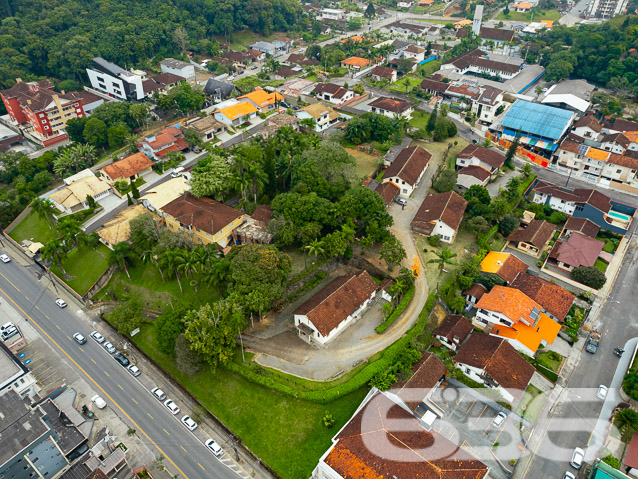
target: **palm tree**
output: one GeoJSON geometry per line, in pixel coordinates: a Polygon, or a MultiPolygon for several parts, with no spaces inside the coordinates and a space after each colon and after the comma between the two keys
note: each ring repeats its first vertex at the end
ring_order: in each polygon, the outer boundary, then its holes
{"type": "Polygon", "coordinates": [[[44,247],[41,254],[44,260],[53,264],[57,266],[62,272],[66,279],[69,276],[62,266],[62,262],[66,259],[67,255],[64,245],[61,239],[55,239],[48,242],[44,247]]]}
{"type": "Polygon", "coordinates": [[[130,275],[128,271],[127,265],[131,264],[134,254],[130,244],[127,242],[121,242],[116,244],[115,244],[109,255],[108,261],[109,265],[115,265],[120,268],[124,270],[129,280],[131,279],[130,275]]]}
{"type": "Polygon", "coordinates": [[[228,276],[229,268],[229,262],[216,259],[203,272],[204,276],[204,280],[207,284],[214,285],[218,286],[220,294],[223,296],[223,285],[225,281],[228,276]]]}
{"type": "Polygon", "coordinates": [[[80,222],[72,216],[66,216],[61,219],[58,223],[58,231],[61,235],[64,242],[70,251],[75,246],[76,240],[77,235],[82,231],[80,227],[80,222]]]}
{"type": "Polygon", "coordinates": [[[241,191],[242,198],[246,203],[247,199],[247,193],[248,187],[252,185],[252,180],[246,171],[241,172],[243,173],[236,173],[231,179],[231,183],[232,187],[241,191]]]}
{"type": "Polygon", "coordinates": [[[124,139],[124,143],[129,153],[133,153],[133,152],[137,147],[138,138],[137,135],[130,133],[132,134],[127,134],[124,139]]]}
{"type": "Polygon", "coordinates": [[[58,154],[54,161],[53,166],[53,171],[58,177],[63,178],[67,176],[71,169],[74,161],[69,149],[67,149],[62,152],[58,154]]]}
{"type": "Polygon", "coordinates": [[[159,263],[168,271],[170,275],[176,275],[181,294],[183,293],[183,289],[181,284],[178,267],[184,263],[184,250],[178,248],[166,250],[161,256],[159,263]]]}
{"type": "Polygon", "coordinates": [[[254,203],[257,204],[257,198],[258,194],[262,191],[263,187],[268,183],[268,175],[263,169],[261,164],[255,163],[249,167],[248,173],[252,180],[252,191],[254,199],[254,203]]]}
{"type": "Polygon", "coordinates": [[[342,236],[348,245],[349,244],[354,242],[356,231],[353,224],[351,222],[350,224],[346,224],[342,225],[341,230],[342,236]]]}
{"type": "Polygon", "coordinates": [[[96,149],[94,145],[88,144],[80,144],[77,148],[77,154],[79,158],[85,163],[85,167],[93,166],[98,157],[96,149]]]}
{"type": "Polygon", "coordinates": [[[31,204],[32,211],[36,212],[39,218],[44,220],[51,230],[52,228],[53,230],[52,219],[56,210],[50,200],[41,198],[42,197],[36,197],[31,204]]]}
{"type": "Polygon", "coordinates": [[[280,66],[280,63],[273,57],[271,56],[267,58],[266,59],[264,63],[263,69],[271,73],[275,72],[280,66]]]}
{"type": "Polygon", "coordinates": [[[439,281],[440,283],[441,276],[444,269],[445,265],[453,265],[457,264],[453,259],[458,255],[452,252],[450,248],[446,246],[443,250],[439,252],[435,251],[437,258],[432,259],[427,262],[428,264],[433,263],[439,265],[439,272],[437,280],[436,293],[438,296],[439,281]]]}
{"type": "Polygon", "coordinates": [[[409,78],[406,76],[401,82],[405,87],[405,91],[407,94],[411,83],[409,78]]]}

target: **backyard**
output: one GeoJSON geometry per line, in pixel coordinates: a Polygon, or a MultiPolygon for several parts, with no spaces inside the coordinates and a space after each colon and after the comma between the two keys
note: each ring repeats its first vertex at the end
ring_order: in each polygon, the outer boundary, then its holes
{"type": "Polygon", "coordinates": [[[410,75],[407,75],[402,77],[395,82],[391,84],[386,87],[387,89],[397,91],[403,93],[407,93],[415,88],[419,88],[422,81],[422,78],[410,75]],[[408,83],[407,88],[406,87],[406,82],[408,83]]]}
{"type": "Polygon", "coordinates": [[[11,232],[10,235],[15,241],[19,243],[26,239],[27,240],[31,240],[45,244],[54,238],[53,232],[45,220],[41,218],[32,210],[11,232]]]}
{"type": "Polygon", "coordinates": [[[95,250],[87,247],[79,249],[77,248],[71,251],[61,265],[68,274],[68,281],[57,266],[51,266],[51,271],[64,281],[75,291],[83,296],[108,268],[109,249],[105,246],[101,244],[95,250]]]}
{"type": "Polygon", "coordinates": [[[515,413],[528,421],[533,425],[537,420],[541,412],[547,396],[539,389],[532,385],[529,385],[524,394],[523,397],[519,403],[515,413]]]}
{"type": "Polygon", "coordinates": [[[349,154],[355,158],[356,162],[356,169],[357,177],[362,179],[366,178],[370,176],[375,172],[378,165],[382,159],[382,157],[377,157],[361,151],[351,148],[346,148],[346,150],[349,154]]]}
{"type": "Polygon", "coordinates": [[[411,144],[411,146],[418,145],[427,150],[433,156],[429,164],[429,168],[436,168],[445,154],[449,144],[452,144],[447,157],[448,161],[452,167],[457,154],[465,148],[470,143],[458,136],[455,137],[448,139],[442,142],[426,142],[419,140],[414,140],[411,144]]]}
{"type": "Polygon", "coordinates": [[[212,371],[208,368],[190,377],[177,369],[174,358],[158,351],[155,342],[154,328],[148,323],[141,328],[141,332],[134,337],[134,341],[161,366],[186,388],[210,411],[236,433],[256,455],[260,457],[284,479],[294,479],[309,476],[321,456],[331,444],[331,439],[352,415],[367,392],[367,388],[363,387],[350,394],[327,404],[318,404],[293,398],[253,383],[222,368],[212,371]],[[336,421],[331,430],[323,425],[322,418],[327,413],[332,414],[336,421]]]}
{"type": "Polygon", "coordinates": [[[410,126],[421,129],[425,129],[430,116],[428,113],[423,110],[415,110],[409,123],[410,126]]]}

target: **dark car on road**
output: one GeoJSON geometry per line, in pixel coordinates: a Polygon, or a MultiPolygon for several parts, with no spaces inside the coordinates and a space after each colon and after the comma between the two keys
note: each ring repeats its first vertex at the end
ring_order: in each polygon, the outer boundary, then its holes
{"type": "Polygon", "coordinates": [[[120,353],[116,353],[113,357],[114,357],[114,359],[124,367],[128,367],[130,363],[130,362],[124,355],[120,353]]]}

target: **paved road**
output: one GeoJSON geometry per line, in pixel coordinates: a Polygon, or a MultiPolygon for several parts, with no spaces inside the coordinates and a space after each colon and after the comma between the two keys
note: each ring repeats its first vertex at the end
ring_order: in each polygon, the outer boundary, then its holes
{"type": "MultiPolygon", "coordinates": [[[[73,304],[64,309],[58,308],[46,286],[47,279],[42,280],[44,284],[39,283],[35,267],[23,267],[15,261],[1,266],[0,273],[0,295],[23,313],[44,338],[61,351],[69,363],[80,370],[113,410],[145,440],[151,449],[155,446],[158,455],[166,456],[164,463],[172,474],[179,473],[182,477],[208,479],[212,477],[234,479],[239,478],[205,448],[203,441],[209,437],[201,427],[192,433],[185,428],[178,419],[192,411],[185,410],[173,417],[164,406],[149,393],[153,386],[143,374],[135,379],[99,345],[88,337],[92,329],[86,320],[81,320],[80,313],[73,310],[73,304]],[[78,345],[71,337],[77,331],[90,339],[82,346],[78,345]]],[[[232,461],[226,456],[222,459],[226,462],[232,461]]]]}
{"type": "MultiPolygon", "coordinates": [[[[638,336],[638,312],[634,306],[638,291],[638,284],[634,279],[638,274],[638,245],[634,242],[629,247],[621,270],[599,316],[602,326],[603,335],[598,352],[594,355],[583,352],[580,360],[561,395],[547,432],[529,468],[525,471],[517,471],[517,477],[557,477],[570,468],[568,464],[574,446],[586,449],[603,404],[601,400],[595,398],[595,390],[600,385],[610,385],[618,364],[618,359],[612,352],[617,345],[624,345],[631,338],[638,336]]],[[[597,451],[587,451],[590,460],[590,454],[597,451]]]]}

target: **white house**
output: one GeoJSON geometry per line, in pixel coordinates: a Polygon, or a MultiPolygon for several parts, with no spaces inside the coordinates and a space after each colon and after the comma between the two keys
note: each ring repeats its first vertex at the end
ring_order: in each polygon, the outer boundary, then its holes
{"type": "Polygon", "coordinates": [[[574,212],[578,203],[582,201],[581,197],[571,191],[567,190],[540,181],[534,186],[532,202],[540,204],[547,204],[553,209],[564,213],[571,216],[574,212]]]}
{"type": "Polygon", "coordinates": [[[171,58],[167,58],[160,62],[161,71],[165,73],[170,73],[181,77],[187,79],[195,79],[195,67],[193,64],[179,60],[171,58]]]}
{"type": "Polygon", "coordinates": [[[355,95],[354,91],[342,87],[332,83],[318,83],[315,87],[312,93],[314,94],[316,98],[335,104],[339,104],[344,103],[352,99],[355,95]]]}
{"type": "Polygon", "coordinates": [[[415,215],[411,223],[411,227],[414,232],[430,236],[439,236],[443,242],[452,244],[462,221],[464,212],[467,205],[467,201],[455,192],[439,193],[428,194],[415,215]]]}
{"type": "Polygon", "coordinates": [[[122,100],[142,100],[145,96],[142,77],[127,71],[118,66],[99,57],[92,58],[93,65],[86,69],[88,77],[92,87],[114,98],[122,100]]]}
{"type": "Polygon", "coordinates": [[[340,115],[329,106],[325,105],[320,102],[318,102],[307,106],[299,110],[295,111],[295,114],[300,121],[307,118],[311,118],[315,120],[315,131],[320,132],[325,130],[339,121],[340,115]]]}
{"type": "Polygon", "coordinates": [[[248,101],[240,101],[233,99],[223,103],[225,106],[213,112],[214,119],[229,126],[237,127],[253,119],[257,116],[259,109],[250,102],[248,101]]]}
{"type": "MultiPolygon", "coordinates": [[[[0,344],[0,363],[2,363],[2,369],[0,372],[0,397],[12,390],[22,397],[28,396],[32,399],[40,389],[35,378],[27,367],[19,360],[6,343],[3,340],[0,344]]],[[[20,335],[23,333],[14,330],[14,335],[20,335]]],[[[19,328],[13,326],[16,330],[19,328]]],[[[10,340],[7,336],[7,342],[10,340]]],[[[27,424],[25,422],[25,430],[27,424]]],[[[19,344],[15,342],[12,344],[19,344]]]]}
{"type": "Polygon", "coordinates": [[[420,146],[404,148],[386,170],[383,179],[383,183],[392,182],[400,188],[400,195],[404,197],[410,197],[422,178],[427,169],[431,154],[420,146]]]}
{"type": "Polygon", "coordinates": [[[503,339],[480,333],[474,333],[469,338],[460,348],[453,358],[456,368],[469,378],[487,387],[496,389],[507,402],[511,403],[521,398],[535,372],[534,366],[517,353],[509,343],[503,339]]]}
{"type": "Polygon", "coordinates": [[[310,343],[324,345],[333,339],[360,316],[370,302],[376,295],[377,285],[366,271],[357,271],[335,278],[306,302],[299,306],[293,313],[295,326],[298,332],[299,337],[310,343]]]}
{"type": "Polygon", "coordinates": [[[87,197],[91,197],[97,202],[113,193],[110,185],[97,177],[88,169],[75,175],[72,181],[66,182],[72,178],[65,179],[66,186],[59,188],[48,195],[48,199],[52,201],[55,207],[62,212],[69,214],[85,209],[89,207],[87,197]],[[91,174],[84,174],[88,172],[91,174]]]}
{"type": "Polygon", "coordinates": [[[337,9],[325,8],[320,11],[320,18],[324,20],[343,20],[345,15],[345,10],[337,9]]]}
{"type": "Polygon", "coordinates": [[[408,58],[416,60],[418,62],[425,60],[425,55],[426,49],[415,45],[411,44],[403,50],[402,54],[404,58],[408,58]]]}
{"type": "Polygon", "coordinates": [[[411,1],[403,0],[401,0],[397,2],[397,7],[400,8],[407,8],[405,9],[412,7],[413,4],[415,4],[411,1]]]}
{"type": "Polygon", "coordinates": [[[503,166],[506,158],[495,150],[471,144],[458,153],[456,160],[456,169],[458,170],[470,166],[478,166],[488,171],[492,175],[498,171],[503,166]]]}
{"type": "Polygon", "coordinates": [[[398,99],[385,97],[380,97],[369,104],[372,112],[380,114],[392,118],[403,117],[409,121],[414,110],[412,104],[406,101],[398,99]]]}
{"type": "Polygon", "coordinates": [[[464,343],[473,331],[473,325],[468,319],[461,315],[456,315],[448,314],[438,327],[433,333],[438,340],[445,346],[453,351],[457,351],[460,346],[464,343]]]}
{"type": "MultiPolygon", "coordinates": [[[[476,116],[479,122],[485,125],[491,125],[497,115],[498,110],[500,115],[499,107],[506,104],[503,101],[503,91],[497,88],[490,86],[485,86],[481,88],[481,92],[477,99],[473,97],[471,111],[476,114],[476,116]]],[[[504,107],[500,109],[504,111],[504,107]]]]}

